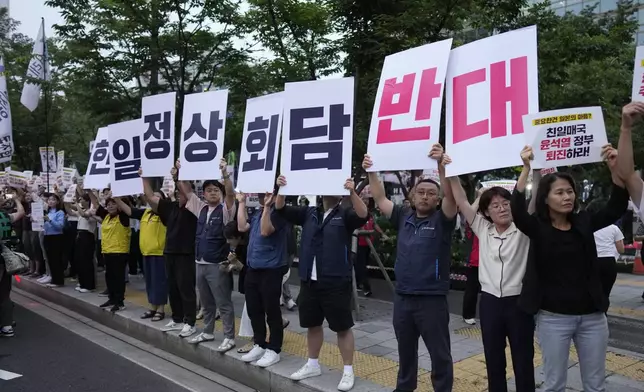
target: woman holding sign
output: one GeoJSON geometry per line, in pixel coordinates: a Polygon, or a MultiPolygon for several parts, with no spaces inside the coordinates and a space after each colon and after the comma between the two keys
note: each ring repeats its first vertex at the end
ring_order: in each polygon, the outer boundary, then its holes
{"type": "Polygon", "coordinates": [[[545,378],[544,391],[564,391],[566,386],[570,345],[572,339],[578,352],[583,389],[588,392],[605,391],[605,363],[609,332],[605,313],[608,308],[608,301],[603,291],[594,236],[594,232],[614,223],[626,211],[629,196],[624,184],[616,173],[617,151],[610,146],[604,146],[602,156],[610,168],[614,185],[610,199],[605,207],[597,212],[579,211],[575,184],[573,178],[567,173],[557,172],[546,175],[539,183],[536,194],[536,214],[530,215],[526,210],[525,191],[533,157],[532,148],[527,146],[520,152],[524,166],[512,197],[511,207],[516,227],[530,238],[530,251],[519,304],[527,313],[536,314],[536,329],[542,353],[545,378]]]}
{"type": "MultiPolygon", "coordinates": [[[[509,340],[517,392],[533,392],[535,388],[533,357],[534,357],[534,317],[520,309],[518,302],[527,263],[530,240],[514,223],[510,207],[511,194],[508,190],[497,186],[485,190],[475,202],[476,206],[470,205],[465,192],[458,177],[450,177],[449,182],[457,205],[478,240],[478,276],[482,291],[479,309],[488,380],[488,390],[496,392],[507,391],[505,341],[509,340]]],[[[446,154],[442,163],[446,165],[452,162],[446,154]]]]}

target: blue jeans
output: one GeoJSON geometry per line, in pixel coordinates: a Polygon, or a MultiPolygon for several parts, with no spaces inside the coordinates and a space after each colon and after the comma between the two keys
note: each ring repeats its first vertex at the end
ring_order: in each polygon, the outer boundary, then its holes
{"type": "Polygon", "coordinates": [[[609,333],[606,315],[602,312],[579,316],[558,314],[541,310],[536,317],[536,324],[537,334],[542,353],[545,382],[542,389],[547,392],[563,392],[566,388],[569,353],[571,338],[574,343],[578,354],[583,388],[584,392],[605,392],[605,364],[609,333]]]}

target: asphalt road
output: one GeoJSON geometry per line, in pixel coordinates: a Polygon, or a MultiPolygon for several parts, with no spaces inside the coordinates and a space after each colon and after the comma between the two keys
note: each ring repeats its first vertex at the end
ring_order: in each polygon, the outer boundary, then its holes
{"type": "Polygon", "coordinates": [[[30,311],[16,305],[14,317],[17,323],[16,334],[14,338],[0,338],[0,370],[21,374],[23,376],[7,381],[3,380],[0,371],[0,392],[25,392],[29,391],[66,392],[76,391],[91,392],[135,391],[140,392],[186,392],[182,388],[151,372],[113,353],[108,351],[30,311]]]}

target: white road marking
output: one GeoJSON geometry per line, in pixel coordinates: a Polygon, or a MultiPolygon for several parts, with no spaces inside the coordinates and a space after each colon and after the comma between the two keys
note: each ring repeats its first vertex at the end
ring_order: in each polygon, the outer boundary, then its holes
{"type": "Polygon", "coordinates": [[[6,371],[0,369],[0,380],[4,380],[6,381],[21,377],[22,377],[22,375],[6,371]]]}

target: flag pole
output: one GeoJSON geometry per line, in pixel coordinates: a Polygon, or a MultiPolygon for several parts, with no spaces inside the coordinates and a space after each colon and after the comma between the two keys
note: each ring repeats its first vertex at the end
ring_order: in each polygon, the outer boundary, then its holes
{"type": "Polygon", "coordinates": [[[47,54],[46,45],[45,22],[44,17],[42,17],[43,41],[42,43],[43,47],[42,63],[43,69],[43,82],[44,96],[44,108],[45,122],[44,126],[45,130],[46,146],[46,152],[47,160],[46,158],[47,182],[46,189],[49,191],[50,180],[49,151],[50,144],[48,124],[49,117],[48,114],[48,103],[49,99],[47,77],[47,54]]]}

